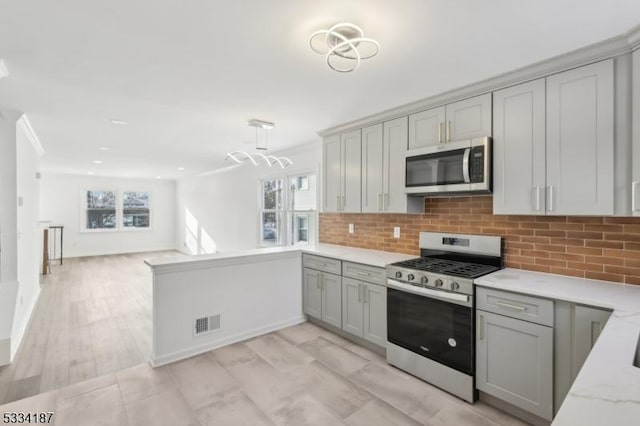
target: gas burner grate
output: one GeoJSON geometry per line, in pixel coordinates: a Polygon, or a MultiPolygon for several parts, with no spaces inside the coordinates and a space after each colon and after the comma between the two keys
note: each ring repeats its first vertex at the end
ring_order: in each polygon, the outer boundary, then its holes
{"type": "Polygon", "coordinates": [[[494,266],[488,265],[471,263],[454,261],[422,257],[392,264],[395,266],[417,269],[418,270],[470,278],[475,278],[500,269],[494,266]]]}

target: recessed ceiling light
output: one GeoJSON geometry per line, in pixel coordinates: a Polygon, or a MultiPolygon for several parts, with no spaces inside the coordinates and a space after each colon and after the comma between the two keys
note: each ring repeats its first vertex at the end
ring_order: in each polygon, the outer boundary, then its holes
{"type": "Polygon", "coordinates": [[[186,169],[183,167],[178,167],[177,170],[179,171],[183,171],[186,169]]]}
{"type": "Polygon", "coordinates": [[[93,163],[96,164],[102,164],[102,161],[100,160],[93,160],[93,163]]]}
{"type": "Polygon", "coordinates": [[[115,125],[127,125],[128,123],[127,121],[119,119],[110,119],[111,123],[115,125]]]}
{"type": "Polygon", "coordinates": [[[4,61],[5,60],[0,59],[0,79],[9,76],[9,72],[4,61]]]}
{"type": "Polygon", "coordinates": [[[100,148],[99,146],[99,150],[103,151],[107,151],[111,149],[108,147],[101,146],[100,148]]]}
{"type": "Polygon", "coordinates": [[[90,175],[94,175],[94,172],[90,171],[88,171],[87,174],[90,175]]]}
{"type": "Polygon", "coordinates": [[[161,176],[156,176],[156,179],[160,179],[163,177],[161,176]]]}

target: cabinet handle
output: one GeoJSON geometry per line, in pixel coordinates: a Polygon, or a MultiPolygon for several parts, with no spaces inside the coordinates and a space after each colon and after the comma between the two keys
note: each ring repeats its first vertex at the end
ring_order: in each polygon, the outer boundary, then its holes
{"type": "Polygon", "coordinates": [[[377,199],[377,210],[380,211],[382,210],[382,195],[383,194],[379,193],[377,199]]]}
{"type": "Polygon", "coordinates": [[[540,185],[535,187],[536,191],[536,211],[540,211],[541,207],[541,189],[540,185]]]}
{"type": "Polygon", "coordinates": [[[478,321],[478,336],[479,340],[483,340],[484,336],[484,316],[481,314],[479,314],[478,321]]]}
{"type": "Polygon", "coordinates": [[[319,290],[321,288],[320,285],[320,275],[318,272],[317,277],[317,281],[316,286],[319,290]]]}
{"type": "Polygon", "coordinates": [[[362,301],[361,294],[362,287],[362,283],[358,283],[358,301],[360,302],[362,301]]]}
{"type": "Polygon", "coordinates": [[[369,277],[371,274],[367,272],[368,273],[358,271],[354,271],[357,275],[364,276],[365,276],[369,277]]]}
{"type": "Polygon", "coordinates": [[[382,203],[383,207],[382,210],[385,211],[388,209],[389,198],[389,194],[387,193],[383,193],[383,197],[382,198],[383,202],[382,203]]]}
{"type": "Polygon", "coordinates": [[[550,212],[554,210],[553,201],[554,203],[553,191],[553,187],[552,185],[548,187],[549,189],[549,207],[548,209],[550,212]]]}
{"type": "Polygon", "coordinates": [[[447,142],[451,142],[451,121],[447,121],[447,142]]]}
{"type": "Polygon", "coordinates": [[[634,212],[638,211],[637,206],[637,187],[639,183],[640,185],[640,181],[636,181],[632,182],[632,212],[634,212]]]}
{"type": "Polygon", "coordinates": [[[443,122],[439,122],[438,133],[438,139],[439,143],[443,143],[443,139],[442,136],[444,123],[443,122]]]}
{"type": "Polygon", "coordinates": [[[495,304],[499,306],[515,310],[522,312],[526,311],[527,309],[526,307],[509,303],[500,301],[495,301],[495,304]]]}

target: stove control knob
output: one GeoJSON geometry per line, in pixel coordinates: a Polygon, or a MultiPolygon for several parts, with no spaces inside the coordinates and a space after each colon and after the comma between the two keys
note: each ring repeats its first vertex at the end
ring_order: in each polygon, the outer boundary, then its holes
{"type": "Polygon", "coordinates": [[[421,279],[421,283],[423,284],[427,284],[429,281],[428,277],[424,276],[421,279]]]}
{"type": "Polygon", "coordinates": [[[440,279],[436,279],[435,284],[436,287],[442,287],[443,285],[443,281],[440,279]]]}
{"type": "Polygon", "coordinates": [[[402,276],[402,272],[398,271],[395,274],[395,278],[401,278],[402,276]]]}
{"type": "Polygon", "coordinates": [[[459,289],[459,284],[456,282],[451,282],[450,285],[450,289],[454,291],[459,289]]]}
{"type": "Polygon", "coordinates": [[[415,277],[413,274],[408,274],[407,279],[409,281],[413,281],[415,277]]]}

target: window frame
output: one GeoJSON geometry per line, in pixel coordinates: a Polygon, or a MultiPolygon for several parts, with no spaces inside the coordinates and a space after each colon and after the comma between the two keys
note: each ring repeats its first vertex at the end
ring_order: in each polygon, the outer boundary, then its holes
{"type": "Polygon", "coordinates": [[[81,190],[80,195],[80,233],[103,233],[126,232],[145,232],[153,230],[155,214],[153,212],[153,203],[154,195],[152,190],[146,190],[113,188],[106,185],[107,189],[99,189],[100,185],[92,185],[81,190]],[[116,226],[113,228],[87,228],[87,193],[90,191],[108,191],[116,193],[116,226]],[[143,192],[148,194],[149,198],[149,227],[142,228],[130,227],[124,227],[124,192],[143,192]]]}
{"type": "MultiPolygon", "coordinates": [[[[320,201],[320,192],[318,187],[319,181],[319,172],[312,170],[303,170],[292,173],[280,174],[270,174],[258,179],[258,216],[257,225],[258,247],[288,247],[304,245],[315,245],[318,241],[318,231],[319,221],[318,208],[320,201]],[[303,210],[295,210],[290,207],[290,187],[292,183],[298,186],[297,178],[301,176],[311,176],[315,176],[315,209],[303,210]],[[264,209],[264,197],[263,193],[264,181],[282,179],[284,192],[282,199],[282,208],[278,210],[264,209]],[[263,240],[263,213],[272,211],[281,212],[281,243],[268,243],[263,240]],[[295,237],[295,231],[288,226],[293,224],[295,229],[294,219],[296,213],[307,214],[310,216],[308,220],[313,222],[313,226],[307,224],[307,234],[312,233],[314,238],[304,242],[294,243],[295,237]]],[[[299,191],[309,191],[309,183],[307,183],[307,188],[299,191]]]]}

